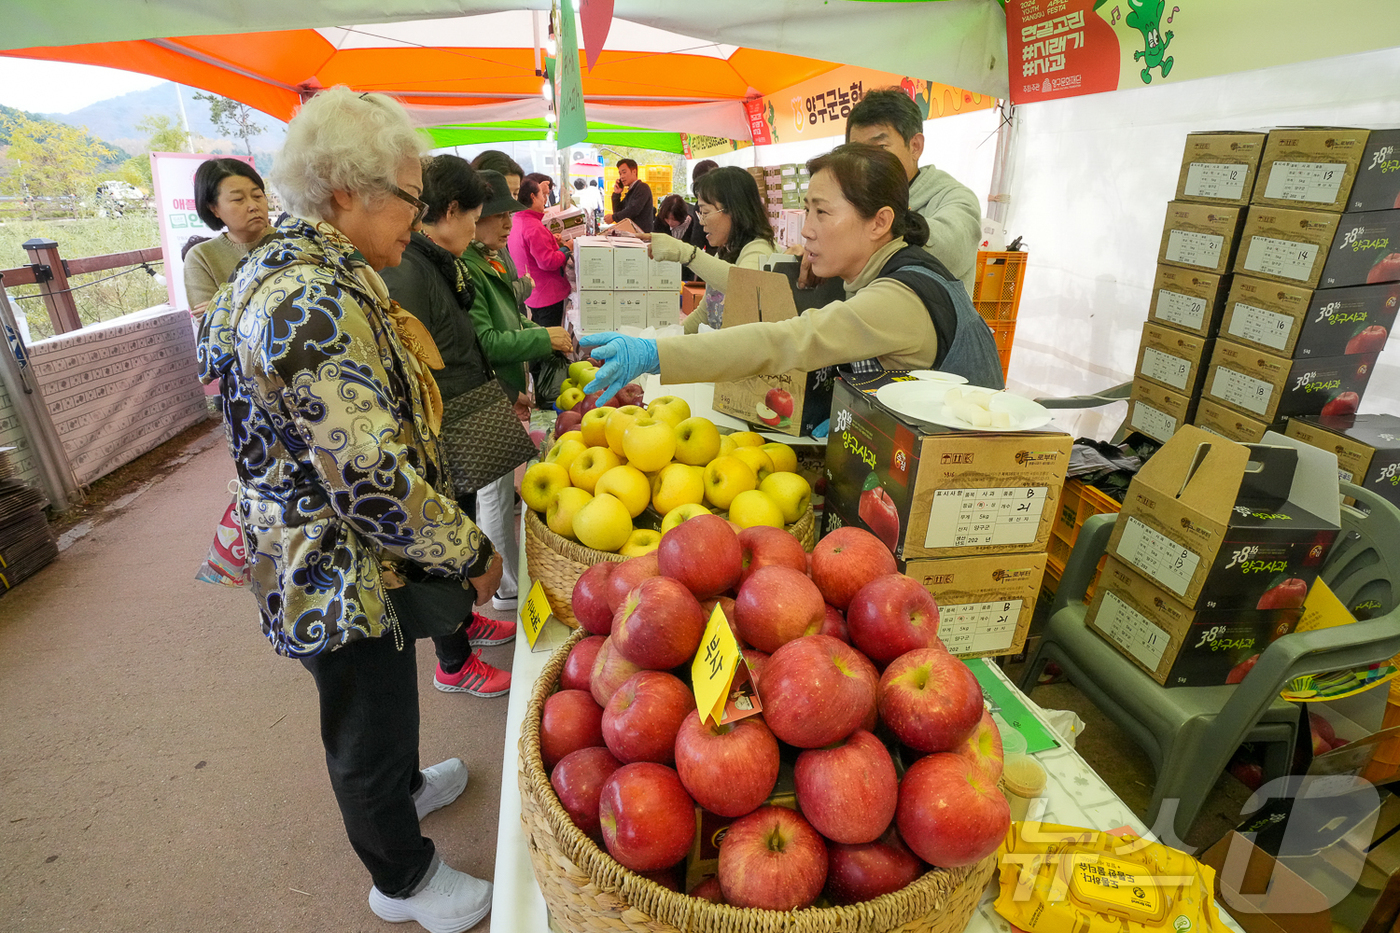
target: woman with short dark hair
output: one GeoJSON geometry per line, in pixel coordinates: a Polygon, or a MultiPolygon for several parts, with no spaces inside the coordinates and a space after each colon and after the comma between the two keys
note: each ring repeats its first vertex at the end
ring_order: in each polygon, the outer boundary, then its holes
{"type": "Polygon", "coordinates": [[[219,286],[224,284],[242,259],[267,236],[276,235],[269,221],[264,181],[256,170],[242,159],[216,158],[201,163],[194,175],[196,213],[211,230],[224,232],[191,247],[184,256],[184,281],[187,299],[192,311],[200,313],[219,286]]]}

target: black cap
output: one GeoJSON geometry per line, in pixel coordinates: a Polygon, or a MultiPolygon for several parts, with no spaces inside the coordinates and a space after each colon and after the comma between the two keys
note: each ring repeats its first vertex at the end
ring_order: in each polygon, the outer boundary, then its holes
{"type": "Polygon", "coordinates": [[[510,195],[509,188],[506,180],[501,173],[489,170],[477,172],[479,178],[491,188],[491,195],[483,205],[480,217],[484,219],[488,217],[503,213],[512,213],[524,209],[524,205],[510,195]]]}

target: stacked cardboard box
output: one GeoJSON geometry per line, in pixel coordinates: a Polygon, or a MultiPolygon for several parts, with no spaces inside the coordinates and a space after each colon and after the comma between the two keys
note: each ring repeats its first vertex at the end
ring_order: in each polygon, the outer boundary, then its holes
{"type": "Polygon", "coordinates": [[[1310,445],[1337,453],[1339,479],[1371,490],[1400,507],[1400,417],[1390,414],[1364,414],[1337,416],[1312,416],[1289,419],[1286,434],[1310,445]]]}
{"type": "Polygon", "coordinates": [[[640,241],[616,237],[576,237],[572,241],[576,290],[570,297],[576,316],[576,331],[580,334],[613,331],[625,326],[640,329],[680,323],[680,264],[649,259],[646,245],[640,241]]]}
{"type": "Polygon", "coordinates": [[[831,410],[831,430],[826,456],[826,517],[828,531],[843,524],[866,528],[890,545],[904,572],[922,582],[941,607],[940,636],[949,649],[962,657],[1010,654],[1019,651],[1025,642],[1046,562],[1046,551],[1064,483],[1072,442],[1068,435],[1050,430],[1004,433],[957,431],[910,420],[882,404],[872,393],[891,378],[888,374],[860,384],[845,376],[837,380],[831,410]]]}

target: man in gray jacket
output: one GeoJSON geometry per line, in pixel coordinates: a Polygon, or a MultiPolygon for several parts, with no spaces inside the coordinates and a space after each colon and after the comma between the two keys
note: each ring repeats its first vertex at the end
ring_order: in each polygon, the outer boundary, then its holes
{"type": "Polygon", "coordinates": [[[926,250],[943,263],[966,287],[970,297],[973,293],[977,249],[981,238],[982,213],[977,195],[950,175],[929,164],[919,168],[918,161],[924,149],[923,117],[918,107],[905,91],[897,87],[872,90],[852,109],[847,121],[846,141],[876,145],[895,154],[904,165],[908,175],[910,208],[924,217],[930,229],[926,250]]]}

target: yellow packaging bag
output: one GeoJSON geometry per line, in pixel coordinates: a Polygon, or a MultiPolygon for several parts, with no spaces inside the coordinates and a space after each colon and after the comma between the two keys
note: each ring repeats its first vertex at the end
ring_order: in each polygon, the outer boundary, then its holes
{"type": "Polygon", "coordinates": [[[1214,870],[1176,849],[1132,835],[1116,836],[1080,828],[1033,822],[1013,823],[999,851],[1000,873],[996,912],[1026,933],[1228,933],[1213,900],[1214,870]]]}

